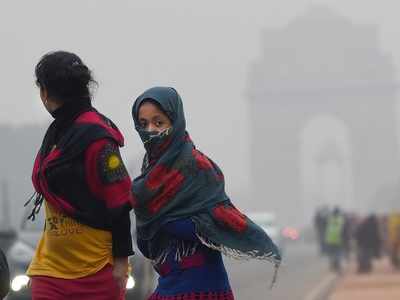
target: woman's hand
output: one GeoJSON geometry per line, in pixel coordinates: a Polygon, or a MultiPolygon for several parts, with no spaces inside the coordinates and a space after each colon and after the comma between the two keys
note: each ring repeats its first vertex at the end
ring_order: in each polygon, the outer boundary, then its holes
{"type": "Polygon", "coordinates": [[[125,289],[126,287],[127,280],[128,276],[128,268],[129,266],[128,261],[128,257],[114,257],[114,262],[112,275],[117,282],[120,288],[125,289]]]}

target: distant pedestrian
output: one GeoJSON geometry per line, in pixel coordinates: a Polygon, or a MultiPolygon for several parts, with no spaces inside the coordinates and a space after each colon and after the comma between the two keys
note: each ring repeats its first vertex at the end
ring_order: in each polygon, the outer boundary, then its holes
{"type": "Polygon", "coordinates": [[[342,235],[343,239],[343,257],[348,261],[350,260],[350,256],[352,251],[353,233],[354,230],[353,221],[350,214],[344,214],[344,222],[342,235]]]}
{"type": "Polygon", "coordinates": [[[317,210],[315,215],[314,218],[314,226],[316,233],[319,249],[321,255],[323,255],[327,254],[327,249],[325,241],[325,235],[327,223],[328,216],[329,214],[329,210],[325,207],[321,207],[321,208],[317,210]]]}
{"type": "Polygon", "coordinates": [[[388,220],[388,247],[391,259],[392,265],[396,268],[400,268],[400,213],[393,213],[389,215],[388,220]]]}
{"type": "Polygon", "coordinates": [[[363,221],[361,223],[358,227],[356,231],[356,236],[358,255],[358,272],[362,273],[366,273],[372,271],[372,259],[380,257],[381,253],[381,249],[382,245],[378,220],[376,216],[372,214],[363,221]]]}
{"type": "Polygon", "coordinates": [[[341,272],[341,261],[343,253],[343,231],[345,223],[344,217],[339,209],[340,208],[335,208],[331,215],[328,217],[325,236],[325,242],[328,248],[328,252],[329,256],[331,269],[336,272],[341,272]]]}

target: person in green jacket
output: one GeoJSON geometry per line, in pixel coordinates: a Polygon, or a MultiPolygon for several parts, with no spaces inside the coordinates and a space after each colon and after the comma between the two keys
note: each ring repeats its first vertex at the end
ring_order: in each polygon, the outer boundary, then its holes
{"type": "Polygon", "coordinates": [[[343,244],[343,233],[344,229],[345,221],[344,217],[339,208],[336,207],[333,212],[328,218],[327,223],[325,235],[325,242],[328,248],[328,252],[330,260],[331,270],[337,272],[341,273],[341,260],[343,244]]]}

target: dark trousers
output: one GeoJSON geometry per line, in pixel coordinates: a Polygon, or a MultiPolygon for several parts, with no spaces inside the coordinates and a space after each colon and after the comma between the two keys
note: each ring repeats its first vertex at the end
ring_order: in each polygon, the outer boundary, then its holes
{"type": "Polygon", "coordinates": [[[337,245],[329,245],[329,252],[330,267],[332,271],[340,273],[341,271],[341,264],[342,254],[342,250],[341,246],[337,245]]]}
{"type": "Polygon", "coordinates": [[[370,249],[366,247],[360,247],[358,250],[358,272],[361,273],[367,273],[371,272],[372,268],[372,263],[373,253],[372,249],[370,249]]]}

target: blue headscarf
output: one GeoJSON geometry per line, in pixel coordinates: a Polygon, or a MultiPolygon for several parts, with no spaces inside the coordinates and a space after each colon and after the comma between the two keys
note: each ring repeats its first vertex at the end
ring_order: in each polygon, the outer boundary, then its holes
{"type": "Polygon", "coordinates": [[[132,113],[135,126],[145,146],[146,154],[142,170],[142,174],[133,181],[132,190],[137,204],[135,208],[137,233],[139,239],[147,241],[150,246],[150,258],[155,260],[161,255],[160,250],[167,248],[168,240],[160,234],[162,226],[169,222],[189,217],[195,224],[197,236],[204,245],[236,258],[253,258],[271,261],[278,267],[281,261],[281,256],[277,247],[263,229],[254,223],[234,206],[225,192],[223,173],[215,163],[205,155],[196,149],[187,132],[182,101],[176,90],[169,87],[155,87],[146,91],[137,98],[133,106],[132,113]],[[173,127],[159,134],[145,132],[139,123],[138,116],[140,105],[146,101],[151,101],[161,108],[171,120],[173,127]]]}

